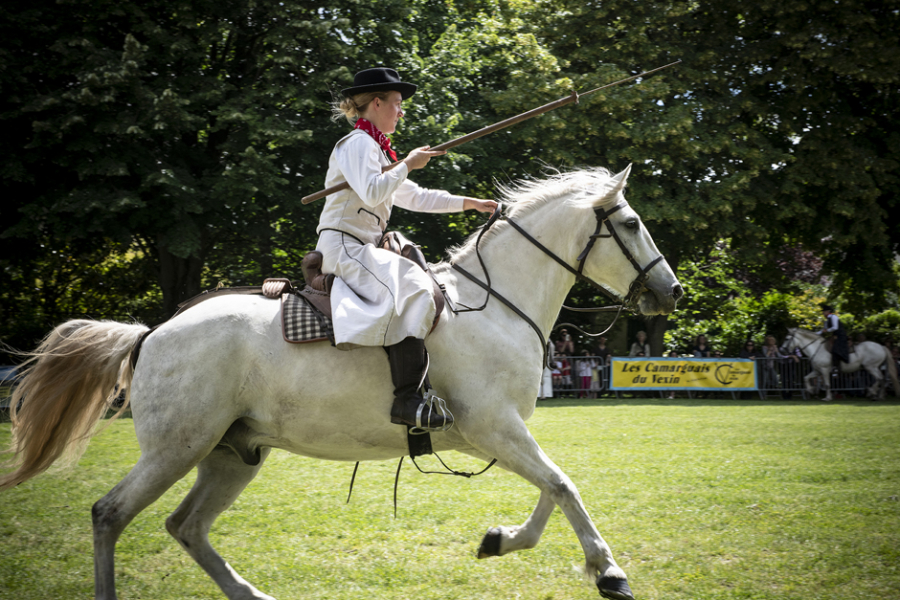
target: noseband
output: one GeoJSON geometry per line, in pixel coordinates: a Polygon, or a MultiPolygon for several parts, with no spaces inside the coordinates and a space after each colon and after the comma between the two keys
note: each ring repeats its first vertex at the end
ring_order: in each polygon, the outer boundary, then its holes
{"type": "MultiPolygon", "coordinates": [[[[796,343],[796,336],[794,332],[790,332],[782,347],[783,348],[787,348],[792,342],[796,343]]],[[[797,346],[802,354],[806,355],[805,350],[810,346],[816,342],[821,340],[814,338],[813,340],[801,347],[797,343],[796,348],[797,346]]],[[[823,344],[819,346],[813,354],[809,356],[809,359],[812,360],[824,346],[824,342],[823,344]]]]}
{"type": "Polygon", "coordinates": [[[575,276],[577,280],[586,282],[614,301],[618,300],[601,285],[583,274],[583,270],[588,257],[597,239],[613,237],[624,255],[638,272],[637,276],[632,282],[621,306],[607,307],[591,310],[617,310],[621,313],[622,308],[636,309],[640,296],[649,277],[649,271],[665,257],[660,254],[645,267],[641,267],[631,252],[618,235],[613,224],[608,218],[627,204],[618,204],[608,210],[601,208],[595,208],[596,226],[579,256],[577,270],[552,251],[541,243],[510,218],[502,215],[500,205],[483,228],[476,241],[476,253],[488,283],[483,282],[457,264],[451,266],[487,291],[488,295],[481,307],[475,308],[466,307],[462,310],[455,308],[448,296],[448,302],[454,313],[483,310],[492,294],[532,326],[538,334],[546,353],[546,343],[538,325],[511,302],[498,293],[491,287],[489,274],[480,254],[479,245],[482,236],[499,218],[504,220],[531,243],[575,276]],[[605,222],[609,233],[605,234],[600,233],[605,222]]]}
{"type": "Polygon", "coordinates": [[[599,290],[613,300],[617,300],[602,286],[583,274],[584,265],[597,239],[612,237],[618,244],[623,254],[639,273],[630,286],[623,303],[626,308],[635,309],[644,285],[649,278],[649,271],[664,258],[662,254],[658,256],[645,267],[641,267],[631,252],[618,235],[613,224],[608,218],[626,205],[618,204],[611,209],[595,208],[596,226],[594,233],[590,235],[585,247],[577,258],[579,267],[574,268],[528,233],[519,225],[510,218],[504,218],[511,226],[530,242],[570,272],[575,275],[577,280],[586,282],[599,290]],[[600,232],[605,222],[609,233],[604,235],[600,232]]]}

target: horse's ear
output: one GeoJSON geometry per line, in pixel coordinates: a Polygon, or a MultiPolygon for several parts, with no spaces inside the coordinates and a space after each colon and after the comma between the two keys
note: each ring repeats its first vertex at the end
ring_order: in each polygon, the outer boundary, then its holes
{"type": "Polygon", "coordinates": [[[621,172],[612,177],[610,182],[611,186],[601,198],[596,203],[597,205],[601,205],[614,202],[618,196],[624,189],[631,170],[631,162],[629,165],[621,172]]]}
{"type": "Polygon", "coordinates": [[[631,171],[632,163],[629,163],[624,170],[613,177],[614,180],[621,183],[623,186],[631,171]]]}

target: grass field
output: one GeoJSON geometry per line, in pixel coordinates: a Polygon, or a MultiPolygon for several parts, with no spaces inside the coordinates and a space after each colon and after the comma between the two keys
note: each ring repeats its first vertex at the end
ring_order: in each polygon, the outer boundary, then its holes
{"type": "MultiPolygon", "coordinates": [[[[900,599],[900,403],[814,402],[601,400],[541,402],[529,426],[544,449],[575,482],[594,521],[627,574],[638,600],[723,599],[900,599]]],[[[512,599],[551,600],[600,598],[575,570],[584,560],[578,540],[558,509],[552,517],[540,545],[536,549],[480,561],[473,556],[487,527],[523,523],[537,501],[538,491],[516,476],[495,468],[474,479],[419,474],[407,459],[401,475],[398,519],[392,515],[392,486],[396,462],[361,464],[351,504],[344,504],[353,464],[323,462],[273,451],[263,471],[212,530],[213,544],[246,579],[278,599],[512,599]]],[[[76,470],[47,473],[0,495],[0,598],[6,600],[92,598],[91,505],[125,475],[139,455],[130,420],[125,418],[94,439],[76,470]]],[[[191,475],[133,521],[118,543],[116,566],[120,599],[224,598],[219,590],[164,530],[164,520],[190,488],[191,475]]],[[[480,469],[478,461],[450,452],[443,458],[457,468],[480,469]]],[[[9,423],[0,424],[0,445],[8,446],[9,423]]]]}

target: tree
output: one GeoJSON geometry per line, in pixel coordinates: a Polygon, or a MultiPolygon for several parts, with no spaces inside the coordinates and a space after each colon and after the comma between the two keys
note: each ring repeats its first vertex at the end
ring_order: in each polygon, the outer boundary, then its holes
{"type": "Polygon", "coordinates": [[[12,161],[4,170],[3,185],[17,198],[18,220],[5,236],[36,240],[43,231],[59,242],[90,239],[123,243],[135,238],[150,251],[146,258],[155,264],[163,297],[162,316],[171,314],[179,301],[200,292],[205,265],[215,272],[225,267],[215,262],[227,240],[255,240],[241,251],[259,257],[263,270],[273,269],[271,246],[308,246],[314,242],[314,209],[303,209],[298,201],[303,189],[314,190],[324,178],[325,157],[337,131],[321,114],[329,86],[349,80],[358,61],[393,62],[410,46],[402,40],[408,8],[400,1],[363,5],[348,1],[323,8],[316,3],[243,0],[188,2],[86,2],[74,0],[54,5],[6,3],[2,8],[7,38],[19,42],[6,54],[18,95],[4,100],[3,121],[17,133],[3,148],[12,161]]]}
{"type": "MultiPolygon", "coordinates": [[[[598,4],[548,0],[528,5],[535,37],[566,63],[564,71],[580,90],[680,58],[680,67],[628,88],[618,88],[586,100],[580,110],[566,114],[566,127],[556,127],[548,120],[532,123],[530,136],[546,145],[543,154],[565,164],[605,164],[617,168],[627,161],[636,164],[629,198],[652,229],[660,248],[676,270],[682,259],[708,250],[720,239],[730,239],[732,251],[750,263],[773,261],[781,247],[801,243],[824,258],[826,271],[833,275],[833,294],[844,293],[853,309],[870,310],[884,304],[885,292],[897,286],[892,264],[900,239],[896,188],[900,174],[897,82],[900,77],[900,46],[896,37],[900,16],[897,2],[729,2],[713,0],[693,3],[608,1],[598,4]]],[[[651,340],[661,340],[659,319],[651,330],[651,340]]]]}
{"type": "Polygon", "coordinates": [[[702,334],[707,336],[713,348],[720,350],[727,356],[737,356],[746,341],[753,340],[760,346],[767,335],[773,335],[779,340],[783,340],[790,326],[818,330],[822,323],[820,304],[825,300],[825,288],[819,270],[821,263],[800,248],[783,248],[780,254],[793,260],[778,262],[780,277],[770,269],[751,269],[732,252],[729,244],[723,241],[705,256],[683,260],[679,276],[684,286],[695,291],[682,301],[678,312],[670,318],[670,327],[665,336],[667,350],[674,350],[680,353],[690,352],[695,338],[702,334]]]}
{"type": "MultiPolygon", "coordinates": [[[[455,150],[415,176],[419,183],[485,197],[494,194],[494,181],[533,176],[550,167],[606,166],[615,171],[634,163],[629,196],[673,268],[704,255],[726,238],[734,255],[749,265],[773,265],[784,248],[802,246],[820,256],[832,280],[831,295],[861,315],[881,307],[898,279],[891,265],[900,237],[897,84],[900,73],[897,2],[738,2],[604,1],[598,5],[570,0],[385,0],[381,3],[340,0],[327,6],[304,1],[238,0],[186,2],[66,0],[55,4],[12,0],[0,6],[0,62],[0,117],[5,135],[0,141],[4,239],[29,248],[29,253],[3,253],[8,277],[26,277],[60,259],[52,249],[84,262],[136,245],[134,269],[155,271],[163,301],[154,321],[171,313],[179,301],[214,283],[246,284],[275,273],[295,276],[300,254],[314,244],[319,206],[300,206],[298,198],[321,188],[328,152],[347,127],[327,121],[329,92],[346,86],[356,71],[376,63],[394,64],[421,84],[394,142],[401,150],[444,141],[575,91],[582,91],[681,58],[682,65],[641,82],[588,96],[580,102],[455,150]]],[[[481,221],[477,215],[419,216],[399,214],[392,225],[408,230],[433,260],[481,221]]],[[[665,319],[655,319],[647,327],[656,350],[661,348],[665,319]]],[[[595,304],[594,291],[576,288],[571,304],[595,304]]],[[[146,299],[153,286],[142,277],[132,295],[146,299]]],[[[42,292],[43,279],[15,284],[42,292]]]]}

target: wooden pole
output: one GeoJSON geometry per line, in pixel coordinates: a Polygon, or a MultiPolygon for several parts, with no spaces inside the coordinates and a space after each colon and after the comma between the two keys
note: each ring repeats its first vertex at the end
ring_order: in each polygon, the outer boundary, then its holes
{"type": "MultiPolygon", "coordinates": [[[[577,103],[580,97],[642,77],[646,76],[679,63],[681,60],[602,86],[581,94],[574,92],[570,95],[497,123],[488,126],[473,132],[431,148],[434,151],[448,150],[481,137],[572,103],[577,103]]],[[[349,184],[346,181],[302,198],[301,203],[308,204],[333,193],[349,188],[349,184]]],[[[389,165],[382,167],[382,172],[387,172],[403,162],[398,161],[389,165]]]]}

